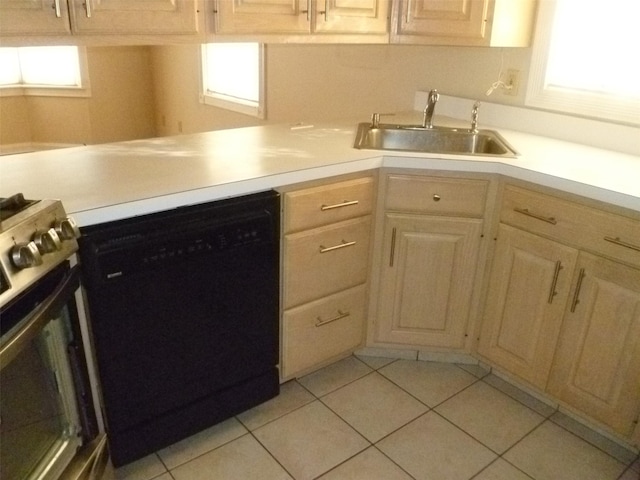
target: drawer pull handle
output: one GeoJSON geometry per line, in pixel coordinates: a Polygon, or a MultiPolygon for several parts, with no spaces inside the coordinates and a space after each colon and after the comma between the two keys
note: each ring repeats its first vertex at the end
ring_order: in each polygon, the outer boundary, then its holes
{"type": "Polygon", "coordinates": [[[585,276],[585,269],[583,268],[581,269],[580,269],[576,287],[570,311],[572,313],[574,313],[579,302],[579,296],[581,289],[583,280],[585,276]]]}
{"type": "Polygon", "coordinates": [[[344,239],[340,244],[329,247],[325,247],[321,245],[319,248],[319,253],[324,253],[351,246],[355,245],[357,241],[353,241],[347,242],[344,239]]]}
{"type": "Polygon", "coordinates": [[[349,206],[356,205],[360,202],[358,200],[348,201],[345,200],[344,202],[336,204],[330,205],[324,205],[324,203],[321,207],[321,211],[324,211],[339,208],[349,206]]]}
{"type": "Polygon", "coordinates": [[[548,301],[549,304],[552,304],[554,298],[557,294],[556,288],[559,275],[561,269],[563,268],[561,264],[561,261],[558,260],[556,263],[554,274],[551,287],[549,294],[548,301]]]}
{"type": "Polygon", "coordinates": [[[323,321],[319,315],[317,318],[317,320],[315,324],[316,327],[320,327],[327,324],[334,322],[347,317],[350,316],[350,312],[347,311],[345,312],[338,310],[338,314],[335,316],[331,318],[324,320],[323,321]]]}
{"type": "Polygon", "coordinates": [[[434,194],[433,197],[433,201],[437,202],[441,200],[441,196],[437,194],[434,194]]]}
{"type": "Polygon", "coordinates": [[[640,246],[636,245],[623,241],[618,237],[612,237],[606,236],[605,235],[604,240],[620,246],[622,246],[633,250],[640,251],[640,246]]]}
{"type": "Polygon", "coordinates": [[[538,214],[530,212],[527,208],[519,208],[518,207],[514,208],[514,212],[520,213],[545,222],[550,224],[555,225],[557,224],[557,220],[553,217],[548,217],[538,214]]]}

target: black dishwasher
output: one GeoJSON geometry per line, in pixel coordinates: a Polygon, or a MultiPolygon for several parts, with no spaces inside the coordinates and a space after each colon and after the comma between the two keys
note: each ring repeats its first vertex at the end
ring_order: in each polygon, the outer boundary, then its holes
{"type": "Polygon", "coordinates": [[[270,191],[81,228],[80,257],[95,351],[102,390],[106,425],[114,466],[122,466],[278,395],[279,225],[279,195],[270,191]]]}

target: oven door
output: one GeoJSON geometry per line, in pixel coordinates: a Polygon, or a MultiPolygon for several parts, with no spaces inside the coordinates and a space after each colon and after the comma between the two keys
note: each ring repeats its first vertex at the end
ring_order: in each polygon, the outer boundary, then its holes
{"type": "MultiPolygon", "coordinates": [[[[3,479],[61,479],[74,463],[83,444],[89,445],[96,436],[95,417],[87,393],[83,362],[84,357],[77,347],[76,339],[79,334],[73,293],[80,287],[79,270],[65,262],[3,308],[0,314],[2,333],[0,341],[0,384],[3,392],[0,398],[0,459],[3,479]]],[[[100,478],[101,469],[96,467],[94,476],[85,478],[100,478]]]]}

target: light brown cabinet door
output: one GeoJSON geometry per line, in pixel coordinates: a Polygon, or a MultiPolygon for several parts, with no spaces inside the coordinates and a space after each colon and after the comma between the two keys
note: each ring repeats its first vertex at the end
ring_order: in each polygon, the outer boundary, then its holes
{"type": "Polygon", "coordinates": [[[571,299],[562,326],[556,355],[547,388],[548,392],[594,418],[608,425],[621,434],[628,436],[633,435],[636,421],[640,412],[640,271],[587,253],[581,253],[576,271],[571,299]]]}
{"type": "Polygon", "coordinates": [[[391,43],[480,46],[525,47],[530,45],[536,10],[536,0],[394,0],[391,18],[391,43]]]}
{"type": "Polygon", "coordinates": [[[308,0],[220,0],[217,3],[215,31],[219,34],[261,34],[269,33],[292,34],[309,33],[311,13],[308,9],[308,0]]]}
{"type": "Polygon", "coordinates": [[[451,39],[450,42],[455,42],[459,40],[465,40],[470,44],[474,42],[481,42],[485,36],[486,25],[485,21],[489,0],[400,0],[397,4],[396,33],[400,35],[416,35],[433,38],[436,43],[438,39],[451,39]]]}
{"type": "Polygon", "coordinates": [[[388,17],[390,4],[389,0],[318,0],[316,9],[315,24],[315,31],[321,33],[376,33],[383,34],[388,32],[388,17]]]}
{"type": "Polygon", "coordinates": [[[478,251],[481,238],[483,221],[479,219],[457,218],[394,214],[386,214],[383,251],[386,261],[382,266],[376,329],[376,341],[410,345],[456,348],[463,348],[476,270],[478,251]]]}
{"type": "Polygon", "coordinates": [[[71,30],[66,0],[52,0],[48,1],[38,0],[0,0],[0,35],[19,35],[23,36],[36,35],[61,35],[70,34],[71,30]]]}
{"type": "Polygon", "coordinates": [[[71,14],[74,33],[83,34],[131,34],[135,35],[144,34],[194,34],[198,32],[198,27],[195,0],[146,0],[142,1],[120,0],[69,0],[71,7],[71,14]]]}
{"type": "Polygon", "coordinates": [[[493,263],[478,349],[479,353],[491,361],[543,390],[546,385],[569,292],[572,273],[577,260],[578,251],[574,249],[529,233],[500,224],[495,256],[493,263]]]}

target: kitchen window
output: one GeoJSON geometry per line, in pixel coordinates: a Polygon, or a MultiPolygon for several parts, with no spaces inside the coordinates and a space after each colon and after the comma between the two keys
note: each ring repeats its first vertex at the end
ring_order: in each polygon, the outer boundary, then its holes
{"type": "Polygon", "coordinates": [[[637,59],[637,47],[640,43],[640,30],[637,26],[637,20],[640,16],[640,2],[625,0],[610,0],[604,4],[594,0],[548,0],[539,3],[538,19],[526,99],[527,105],[632,125],[640,125],[640,63],[637,59]]]}
{"type": "Polygon", "coordinates": [[[85,48],[71,46],[48,46],[46,47],[36,47],[0,48],[0,96],[90,96],[85,48]]]}
{"type": "Polygon", "coordinates": [[[264,45],[256,43],[211,43],[202,46],[202,88],[201,101],[206,104],[265,119],[264,98],[264,45]]]}

